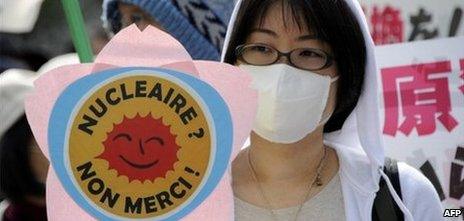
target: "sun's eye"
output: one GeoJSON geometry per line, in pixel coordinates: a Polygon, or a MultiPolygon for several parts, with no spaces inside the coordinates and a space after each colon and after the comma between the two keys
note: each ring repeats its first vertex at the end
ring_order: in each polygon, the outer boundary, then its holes
{"type": "Polygon", "coordinates": [[[130,141],[132,141],[132,139],[130,135],[125,133],[120,133],[114,137],[113,140],[114,141],[118,139],[124,139],[130,141]]]}
{"type": "Polygon", "coordinates": [[[145,143],[152,142],[152,141],[157,142],[163,146],[164,144],[164,140],[162,138],[155,136],[154,136],[150,138],[145,141],[145,143]]]}

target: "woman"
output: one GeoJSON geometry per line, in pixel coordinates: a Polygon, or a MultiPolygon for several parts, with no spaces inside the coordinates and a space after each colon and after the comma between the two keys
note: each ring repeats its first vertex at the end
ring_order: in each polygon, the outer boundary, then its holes
{"type": "Polygon", "coordinates": [[[187,50],[194,60],[220,60],[220,50],[222,47],[228,19],[233,6],[233,2],[229,0],[218,0],[210,1],[199,0],[195,1],[175,0],[159,0],[155,1],[137,0],[105,0],[103,4],[103,17],[104,27],[113,35],[134,22],[142,30],[148,25],[152,25],[167,32],[176,38],[187,50]]]}
{"type": "Polygon", "coordinates": [[[420,173],[404,163],[398,164],[402,196],[402,202],[382,168],[384,161],[378,115],[374,107],[378,104],[373,46],[361,8],[355,0],[243,0],[237,4],[227,35],[223,52],[223,61],[240,67],[249,72],[253,79],[253,87],[259,91],[258,111],[250,138],[250,146],[242,151],[233,162],[232,171],[236,220],[373,220],[373,206],[381,177],[385,179],[395,203],[400,208],[405,220],[442,220],[442,211],[440,201],[431,183],[420,173]]]}

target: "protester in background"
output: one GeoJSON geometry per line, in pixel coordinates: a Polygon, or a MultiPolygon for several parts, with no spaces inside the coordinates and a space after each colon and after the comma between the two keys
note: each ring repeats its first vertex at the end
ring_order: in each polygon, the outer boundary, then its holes
{"type": "MultiPolygon", "coordinates": [[[[34,79],[42,73],[63,65],[80,63],[76,54],[72,54],[73,48],[66,21],[60,1],[48,0],[17,0],[4,0],[0,4],[0,69],[0,220],[11,221],[47,220],[45,198],[45,184],[49,163],[37,145],[34,138],[24,113],[24,99],[32,87],[34,79]]],[[[107,42],[106,34],[101,27],[100,13],[102,0],[96,1],[82,1],[81,5],[83,9],[87,29],[91,38],[92,46],[97,54],[107,42]]]]}
{"type": "Polygon", "coordinates": [[[144,0],[105,0],[103,4],[103,13],[102,18],[104,22],[104,27],[113,35],[123,28],[135,22],[142,31],[148,25],[152,25],[161,29],[169,33],[177,39],[189,52],[193,59],[202,60],[219,60],[221,50],[226,32],[227,23],[233,7],[233,0],[198,0],[194,1],[190,0],[154,0],[150,1],[144,0]]]}
{"type": "Polygon", "coordinates": [[[48,167],[48,162],[36,143],[24,113],[24,100],[27,95],[33,88],[33,81],[37,76],[35,72],[17,69],[10,69],[0,75],[0,98],[2,105],[0,112],[0,117],[1,121],[0,128],[0,193],[7,198],[1,202],[0,220],[8,221],[47,220],[45,201],[45,183],[48,167]]]}
{"type": "MultiPolygon", "coordinates": [[[[51,0],[32,0],[2,0],[0,14],[0,73],[10,68],[17,68],[37,71],[44,63],[53,58],[60,55],[70,53],[74,51],[68,25],[61,5],[61,1],[51,0]]],[[[80,0],[83,11],[86,29],[90,37],[95,54],[107,43],[107,37],[105,32],[101,25],[100,17],[102,0],[92,1],[80,0]]]]}
{"type": "Polygon", "coordinates": [[[39,17],[40,11],[43,1],[43,0],[4,0],[0,2],[0,46],[0,73],[9,68],[34,69],[37,70],[46,60],[45,55],[37,52],[37,41],[31,41],[32,33],[39,17]]]}
{"type": "Polygon", "coordinates": [[[0,118],[2,122],[0,125],[0,171],[0,193],[7,199],[0,203],[0,220],[4,217],[5,221],[10,220],[20,221],[25,220],[46,220],[45,205],[45,184],[49,163],[38,146],[33,136],[24,112],[24,100],[29,92],[33,89],[33,81],[42,74],[61,66],[79,63],[78,57],[74,54],[66,54],[55,57],[46,63],[36,72],[18,69],[9,69],[0,75],[0,99],[2,106],[0,110],[0,118]]]}

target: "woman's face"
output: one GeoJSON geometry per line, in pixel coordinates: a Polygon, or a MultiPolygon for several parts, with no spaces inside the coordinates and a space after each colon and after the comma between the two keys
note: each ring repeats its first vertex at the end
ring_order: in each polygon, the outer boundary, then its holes
{"type": "Polygon", "coordinates": [[[148,25],[151,25],[163,30],[163,29],[157,22],[153,20],[153,18],[141,9],[138,7],[130,4],[120,3],[119,2],[118,7],[118,8],[121,14],[121,20],[122,28],[124,28],[134,23],[137,25],[140,30],[144,30],[148,25]]]}
{"type": "MultiPolygon", "coordinates": [[[[258,20],[247,37],[245,44],[263,44],[268,45],[284,53],[300,48],[312,48],[322,50],[328,54],[333,56],[331,48],[329,45],[320,40],[314,39],[313,34],[304,21],[300,21],[301,29],[291,14],[291,10],[286,6],[279,2],[275,2],[268,10],[261,24],[259,22],[259,18],[258,20]],[[285,15],[282,14],[282,7],[285,7],[285,15]]],[[[338,83],[336,81],[331,84],[328,101],[323,116],[325,117],[331,114],[335,108],[338,83]]],[[[336,67],[336,61],[334,61],[331,66],[321,70],[315,71],[315,73],[332,77],[332,78],[338,76],[338,71],[336,67]]],[[[288,63],[287,58],[281,57],[277,63],[288,63]]],[[[242,62],[238,61],[238,65],[242,62]]]]}

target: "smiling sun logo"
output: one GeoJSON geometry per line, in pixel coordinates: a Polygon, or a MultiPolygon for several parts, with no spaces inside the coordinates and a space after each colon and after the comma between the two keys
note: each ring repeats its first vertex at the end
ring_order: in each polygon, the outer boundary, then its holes
{"type": "Polygon", "coordinates": [[[215,144],[214,133],[211,129],[211,116],[200,97],[188,86],[168,75],[162,77],[142,71],[128,73],[108,81],[89,91],[75,109],[69,135],[69,140],[66,158],[68,171],[73,175],[75,185],[83,193],[85,200],[106,214],[121,218],[163,218],[181,210],[182,206],[198,193],[209,174],[214,152],[213,145],[215,144]]]}
{"type": "Polygon", "coordinates": [[[107,138],[103,143],[104,147],[104,152],[98,158],[108,161],[109,169],[115,169],[119,175],[127,176],[129,181],[138,180],[142,182],[146,180],[153,181],[159,177],[165,178],[167,172],[174,169],[174,163],[178,161],[177,154],[180,147],[176,144],[175,140],[176,136],[170,133],[170,126],[163,124],[162,119],[155,119],[150,114],[144,117],[137,114],[134,118],[130,119],[125,117],[121,123],[114,126],[113,130],[109,132],[107,138]]]}

